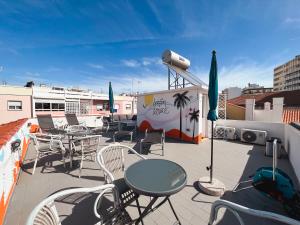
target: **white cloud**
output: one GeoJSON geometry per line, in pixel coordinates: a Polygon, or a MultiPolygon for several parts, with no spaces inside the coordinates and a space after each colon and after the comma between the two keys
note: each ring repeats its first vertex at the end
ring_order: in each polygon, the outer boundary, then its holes
{"type": "Polygon", "coordinates": [[[139,67],[140,65],[140,64],[137,60],[131,59],[127,60],[121,60],[122,64],[128,67],[134,68],[135,67],[139,67]]]}
{"type": "Polygon", "coordinates": [[[287,18],[286,18],[284,22],[287,23],[300,23],[300,18],[293,18],[289,17],[287,18]]]}
{"type": "Polygon", "coordinates": [[[3,66],[0,66],[0,72],[2,72],[4,68],[3,66]]]}
{"type": "Polygon", "coordinates": [[[102,65],[98,64],[91,63],[87,63],[88,66],[95,69],[103,69],[104,67],[102,65]]]}
{"type": "Polygon", "coordinates": [[[146,66],[153,65],[161,65],[162,63],[161,59],[158,57],[145,57],[140,61],[142,61],[142,65],[146,66]]]}
{"type": "MultiPolygon", "coordinates": [[[[237,86],[242,88],[246,86],[249,82],[252,83],[256,83],[263,86],[268,87],[272,87],[273,83],[273,73],[274,65],[268,65],[253,63],[241,63],[219,68],[219,89],[222,90],[228,87],[237,86]]],[[[206,70],[199,68],[194,71],[197,76],[205,82],[208,83],[209,79],[209,70],[206,70]]]]}

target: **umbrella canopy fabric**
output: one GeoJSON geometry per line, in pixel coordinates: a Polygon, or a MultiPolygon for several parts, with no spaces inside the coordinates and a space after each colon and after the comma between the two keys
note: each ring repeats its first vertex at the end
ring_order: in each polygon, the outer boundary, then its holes
{"type": "Polygon", "coordinates": [[[109,105],[110,113],[114,113],[114,99],[112,86],[110,81],[109,83],[109,105]]]}
{"type": "Polygon", "coordinates": [[[218,81],[217,68],[216,51],[213,51],[212,54],[212,58],[210,71],[209,78],[209,87],[208,91],[209,103],[210,108],[207,117],[207,119],[211,121],[216,121],[218,118],[216,111],[218,100],[218,81]]]}

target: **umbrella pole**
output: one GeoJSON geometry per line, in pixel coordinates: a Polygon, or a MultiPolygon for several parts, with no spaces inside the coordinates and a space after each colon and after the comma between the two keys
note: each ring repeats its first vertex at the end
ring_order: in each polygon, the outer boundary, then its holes
{"type": "Polygon", "coordinates": [[[213,123],[214,123],[212,120],[211,131],[211,158],[210,173],[210,183],[212,183],[213,177],[213,123]]]}

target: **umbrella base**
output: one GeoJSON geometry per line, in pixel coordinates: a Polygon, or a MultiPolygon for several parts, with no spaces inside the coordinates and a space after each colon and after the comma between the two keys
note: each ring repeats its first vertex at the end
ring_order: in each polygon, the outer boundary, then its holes
{"type": "Polygon", "coordinates": [[[203,191],[206,194],[214,196],[221,196],[224,194],[225,190],[225,186],[222,182],[218,180],[213,178],[212,183],[208,182],[210,181],[210,177],[201,177],[198,182],[198,186],[202,192],[203,191]]]}

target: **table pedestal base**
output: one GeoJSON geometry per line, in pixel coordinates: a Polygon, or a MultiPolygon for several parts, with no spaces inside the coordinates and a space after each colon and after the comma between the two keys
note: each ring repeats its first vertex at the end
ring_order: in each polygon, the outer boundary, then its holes
{"type": "Polygon", "coordinates": [[[206,194],[214,196],[221,196],[224,194],[225,190],[225,186],[222,182],[218,180],[213,178],[212,182],[210,184],[210,177],[203,177],[199,179],[198,186],[201,190],[202,191],[206,194]]]}

